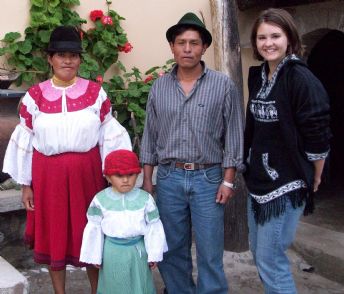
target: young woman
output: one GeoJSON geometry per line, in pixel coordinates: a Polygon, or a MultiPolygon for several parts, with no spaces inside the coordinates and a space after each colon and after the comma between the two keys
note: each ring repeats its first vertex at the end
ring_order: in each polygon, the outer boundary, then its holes
{"type": "Polygon", "coordinates": [[[297,293],[290,270],[286,250],[293,241],[298,221],[303,211],[308,212],[312,210],[312,193],[318,190],[325,159],[329,150],[329,106],[327,94],[321,84],[300,59],[301,49],[300,38],[291,15],[283,9],[269,9],[262,12],[254,23],[251,35],[251,41],[255,58],[264,62],[261,66],[251,67],[249,74],[249,99],[247,110],[245,136],[245,157],[247,164],[245,178],[249,192],[248,213],[250,247],[260,276],[263,282],[266,293],[297,293]]]}
{"type": "MultiPolygon", "coordinates": [[[[39,263],[48,265],[55,293],[65,294],[65,265],[84,266],[79,259],[83,231],[87,221],[86,211],[94,195],[105,187],[105,181],[102,174],[102,162],[109,151],[119,149],[131,149],[131,143],[127,131],[112,117],[111,104],[100,84],[76,76],[81,62],[82,45],[79,33],[74,27],[60,26],[52,32],[47,50],[49,63],[53,71],[53,77],[30,88],[24,97],[20,109],[20,123],[13,133],[6,152],[3,170],[11,175],[14,180],[22,185],[22,200],[27,212],[25,240],[34,250],[34,260],[39,263]]],[[[91,265],[87,271],[91,283],[92,293],[96,293],[98,270],[91,265]]]]}

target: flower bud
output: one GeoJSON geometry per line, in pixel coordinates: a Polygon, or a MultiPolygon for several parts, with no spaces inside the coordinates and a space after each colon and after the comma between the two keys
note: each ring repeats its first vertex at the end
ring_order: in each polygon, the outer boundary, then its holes
{"type": "Polygon", "coordinates": [[[102,24],[105,25],[113,25],[113,21],[111,17],[109,16],[103,16],[101,19],[102,24]]]}
{"type": "Polygon", "coordinates": [[[103,82],[103,78],[102,75],[98,75],[96,78],[96,82],[100,84],[104,83],[103,82]]]}
{"type": "Polygon", "coordinates": [[[148,75],[144,81],[144,83],[147,83],[151,81],[152,79],[153,81],[153,77],[154,76],[150,75],[149,76],[148,75]]]}

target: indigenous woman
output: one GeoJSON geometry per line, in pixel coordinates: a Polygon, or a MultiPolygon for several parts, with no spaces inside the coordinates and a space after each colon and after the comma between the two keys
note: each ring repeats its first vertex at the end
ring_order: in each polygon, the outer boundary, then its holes
{"type": "MultiPolygon", "coordinates": [[[[34,250],[34,260],[39,263],[48,265],[55,293],[65,293],[65,265],[84,266],[79,260],[83,229],[87,223],[86,216],[87,209],[94,195],[105,187],[105,181],[102,175],[102,161],[110,151],[118,149],[131,149],[131,143],[127,131],[112,117],[111,104],[100,84],[76,76],[81,62],[82,47],[79,33],[74,27],[60,26],[52,32],[47,50],[49,63],[53,71],[53,77],[30,88],[24,97],[20,109],[20,122],[13,133],[9,143],[4,161],[4,171],[10,174],[13,179],[22,185],[22,200],[27,212],[25,240],[34,250]]],[[[93,267],[88,267],[87,271],[91,285],[92,293],[96,293],[98,271],[93,267]]]]}
{"type": "Polygon", "coordinates": [[[251,250],[266,293],[297,293],[290,270],[286,250],[293,240],[302,210],[309,213],[312,209],[312,193],[318,190],[325,159],[329,150],[329,103],[327,94],[319,81],[299,58],[301,51],[301,42],[293,20],[289,13],[281,9],[269,9],[262,12],[254,23],[251,35],[251,42],[255,57],[263,62],[262,66],[251,67],[249,74],[249,100],[247,110],[245,136],[245,158],[247,162],[246,181],[249,192],[248,209],[249,237],[251,250]]]}

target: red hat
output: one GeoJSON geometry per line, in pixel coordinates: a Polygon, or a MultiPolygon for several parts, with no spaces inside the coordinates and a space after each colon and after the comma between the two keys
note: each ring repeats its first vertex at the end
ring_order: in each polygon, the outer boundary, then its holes
{"type": "Polygon", "coordinates": [[[104,175],[108,175],[107,176],[115,174],[123,175],[134,174],[139,174],[141,171],[141,169],[137,155],[133,152],[128,150],[120,149],[122,150],[117,150],[112,152],[107,155],[105,159],[104,170],[104,175]]]}

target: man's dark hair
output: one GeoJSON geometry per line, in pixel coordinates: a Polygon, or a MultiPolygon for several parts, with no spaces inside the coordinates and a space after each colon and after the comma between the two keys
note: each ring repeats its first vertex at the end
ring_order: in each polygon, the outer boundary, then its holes
{"type": "MultiPolygon", "coordinates": [[[[201,30],[194,26],[188,25],[190,26],[181,26],[175,29],[171,36],[171,42],[174,43],[177,36],[181,35],[182,34],[188,30],[191,30],[199,32],[202,42],[202,44],[206,44],[206,38],[204,34],[201,30]]],[[[208,43],[207,45],[209,45],[208,43]]]]}

